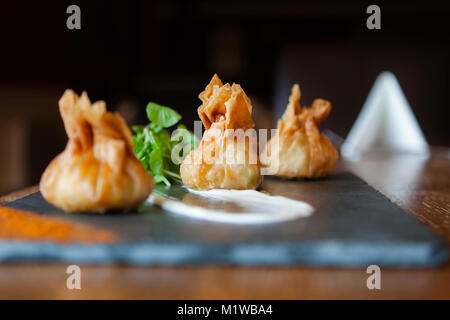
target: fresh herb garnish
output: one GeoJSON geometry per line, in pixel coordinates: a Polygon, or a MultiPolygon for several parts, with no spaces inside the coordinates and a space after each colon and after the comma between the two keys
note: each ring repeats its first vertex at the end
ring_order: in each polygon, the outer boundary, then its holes
{"type": "Polygon", "coordinates": [[[176,124],[182,117],[174,110],[168,107],[157,104],[153,102],[149,102],[146,109],[147,116],[150,121],[156,125],[160,126],[163,128],[167,128],[172,126],[176,124]]]}
{"type": "Polygon", "coordinates": [[[182,156],[185,157],[190,150],[194,149],[197,141],[194,134],[181,124],[177,126],[177,133],[171,140],[171,134],[165,129],[178,123],[182,117],[174,110],[168,107],[157,104],[153,102],[149,102],[146,108],[146,112],[150,122],[147,126],[142,126],[138,125],[131,127],[136,134],[132,137],[134,151],[137,157],[143,164],[145,168],[153,177],[156,183],[163,183],[170,186],[170,180],[181,181],[179,164],[172,162],[172,151],[174,147],[181,144],[186,147],[182,156]]]}

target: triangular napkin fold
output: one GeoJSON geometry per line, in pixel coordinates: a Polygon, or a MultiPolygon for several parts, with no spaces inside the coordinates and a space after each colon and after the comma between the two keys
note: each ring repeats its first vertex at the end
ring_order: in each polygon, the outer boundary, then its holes
{"type": "Polygon", "coordinates": [[[417,121],[395,76],[390,72],[383,72],[378,77],[363,107],[347,137],[341,149],[342,155],[347,158],[354,159],[360,158],[362,153],[373,150],[387,150],[397,152],[403,152],[423,154],[428,154],[428,145],[417,121]]]}

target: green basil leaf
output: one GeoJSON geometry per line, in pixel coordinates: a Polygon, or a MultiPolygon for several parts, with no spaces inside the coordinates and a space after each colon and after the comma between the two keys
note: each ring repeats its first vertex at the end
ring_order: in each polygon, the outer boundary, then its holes
{"type": "Polygon", "coordinates": [[[174,110],[168,107],[157,104],[153,102],[149,102],[146,108],[147,115],[150,121],[155,124],[164,128],[166,128],[174,125],[181,119],[181,115],[180,115],[174,110]]]}
{"type": "Polygon", "coordinates": [[[161,154],[158,150],[154,149],[150,154],[149,158],[149,162],[151,170],[154,175],[162,175],[163,171],[163,160],[161,154]]]}

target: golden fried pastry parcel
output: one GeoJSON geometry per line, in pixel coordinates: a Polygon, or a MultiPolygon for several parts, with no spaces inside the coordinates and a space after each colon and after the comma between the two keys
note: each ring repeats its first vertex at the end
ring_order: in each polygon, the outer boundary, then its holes
{"type": "Polygon", "coordinates": [[[316,99],[310,108],[300,106],[300,89],[297,83],[292,89],[288,105],[282,117],[278,122],[278,134],[270,140],[266,146],[260,158],[261,162],[270,169],[271,174],[282,177],[291,178],[314,178],[323,177],[331,174],[338,159],[338,152],[325,135],[320,133],[316,124],[322,121],[329,115],[331,108],[330,102],[322,99],[316,99]]]}
{"type": "Polygon", "coordinates": [[[42,176],[40,183],[40,190],[44,198],[55,206],[68,211],[86,211],[103,212],[109,209],[126,209],[135,207],[147,198],[153,187],[153,179],[144,168],[142,164],[135,156],[132,148],[131,133],[124,120],[120,115],[107,112],[105,101],[97,101],[92,105],[85,91],[80,97],[71,90],[66,90],[59,102],[60,111],[69,140],[64,151],[51,161],[42,176]]]}
{"type": "Polygon", "coordinates": [[[190,152],[181,164],[180,171],[183,183],[189,188],[205,190],[212,189],[253,189],[259,186],[262,180],[258,157],[257,142],[252,115],[252,106],[249,99],[239,84],[223,84],[217,75],[214,75],[211,81],[199,97],[203,104],[198,109],[198,113],[206,130],[198,147],[190,152]]]}

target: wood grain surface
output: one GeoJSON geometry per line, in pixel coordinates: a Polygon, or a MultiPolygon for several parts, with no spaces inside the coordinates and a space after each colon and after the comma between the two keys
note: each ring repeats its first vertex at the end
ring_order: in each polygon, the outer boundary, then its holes
{"type": "MultiPolygon", "coordinates": [[[[381,290],[368,290],[366,286],[367,274],[365,268],[272,267],[198,266],[164,267],[140,267],[119,265],[109,266],[93,266],[81,265],[81,290],[70,290],[66,288],[66,264],[7,263],[0,265],[0,298],[5,299],[212,299],[450,299],[450,263],[438,268],[420,269],[382,268],[381,273],[381,290]]],[[[358,162],[341,161],[340,166],[349,170],[356,174],[429,227],[434,232],[450,244],[450,148],[433,148],[430,158],[403,154],[371,153],[358,162]]],[[[24,196],[37,190],[35,186],[0,198],[0,203],[6,203],[24,196]]]]}

